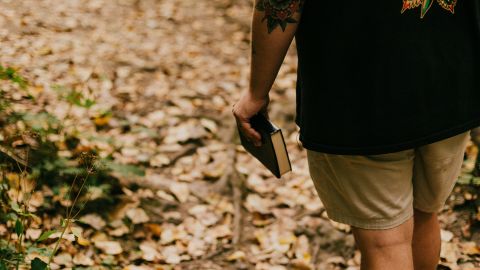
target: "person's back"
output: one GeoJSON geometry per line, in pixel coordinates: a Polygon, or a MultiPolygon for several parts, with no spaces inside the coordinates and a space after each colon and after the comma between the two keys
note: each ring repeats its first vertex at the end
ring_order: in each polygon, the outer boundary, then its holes
{"type": "Polygon", "coordinates": [[[366,2],[359,1],[277,0],[256,0],[252,24],[252,50],[250,87],[234,105],[232,111],[239,126],[247,138],[259,145],[261,136],[250,126],[249,119],[256,113],[267,114],[268,94],[291,41],[295,38],[298,52],[297,108],[295,121],[300,128],[300,140],[306,149],[310,174],[329,217],[334,220],[351,225],[356,242],[362,253],[362,269],[408,269],[434,270],[439,260],[440,231],[436,213],[441,210],[454,185],[462,164],[465,149],[471,129],[480,125],[480,1],[474,0],[397,0],[366,2]]]}
{"type": "MultiPolygon", "coordinates": [[[[478,103],[480,99],[480,1],[459,1],[455,6],[452,1],[440,0],[444,7],[430,0],[431,6],[423,15],[420,7],[404,11],[400,1],[378,1],[367,3],[363,1],[306,1],[299,26],[295,35],[299,60],[297,87],[297,114],[296,123],[301,127],[300,138],[305,148],[324,152],[340,154],[376,154],[398,151],[444,139],[480,125],[480,111],[478,103]]],[[[408,3],[417,1],[405,1],[404,7],[414,7],[408,3]]]]}

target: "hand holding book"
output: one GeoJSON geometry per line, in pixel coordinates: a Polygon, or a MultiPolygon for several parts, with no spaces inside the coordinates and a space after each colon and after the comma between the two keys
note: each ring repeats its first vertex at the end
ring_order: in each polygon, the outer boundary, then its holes
{"type": "Polygon", "coordinates": [[[264,115],[268,119],[269,119],[267,110],[269,102],[269,98],[268,96],[260,98],[252,95],[250,91],[244,91],[239,101],[235,103],[232,109],[232,113],[234,114],[238,129],[242,132],[246,139],[251,142],[256,146],[261,146],[261,137],[260,133],[253,128],[250,122],[250,120],[255,114],[259,113],[264,115]]]}
{"type": "Polygon", "coordinates": [[[247,152],[249,152],[278,178],[282,175],[291,170],[291,166],[286,146],[281,129],[269,121],[263,114],[259,113],[250,118],[251,127],[261,134],[261,146],[254,146],[252,142],[248,140],[246,136],[238,129],[240,139],[242,144],[247,152]]]}
{"type": "Polygon", "coordinates": [[[258,160],[278,178],[283,174],[291,170],[291,166],[283,136],[282,131],[269,120],[267,109],[269,101],[268,97],[264,99],[259,99],[255,98],[245,91],[240,100],[234,104],[232,111],[235,117],[237,124],[237,129],[242,144],[246,150],[258,160]]]}

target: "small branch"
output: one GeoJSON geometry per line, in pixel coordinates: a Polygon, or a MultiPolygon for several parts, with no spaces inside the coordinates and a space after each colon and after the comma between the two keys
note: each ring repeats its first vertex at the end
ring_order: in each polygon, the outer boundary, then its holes
{"type": "Polygon", "coordinates": [[[245,182],[244,176],[239,172],[235,170],[234,177],[230,178],[233,189],[234,211],[234,217],[233,224],[234,228],[232,240],[233,244],[237,245],[241,242],[241,238],[243,230],[243,213],[242,209],[243,195],[243,186],[245,182]]]}
{"type": "Polygon", "coordinates": [[[29,167],[27,161],[24,160],[17,155],[12,151],[6,147],[0,145],[0,152],[4,153],[6,155],[11,158],[25,167],[29,167]]]}
{"type": "Polygon", "coordinates": [[[179,159],[185,156],[193,154],[199,146],[198,144],[190,143],[183,149],[179,153],[175,154],[173,158],[172,157],[168,165],[169,166],[173,166],[176,162],[179,159]]]}
{"type": "Polygon", "coordinates": [[[318,259],[321,247],[321,237],[317,235],[314,238],[312,245],[313,248],[312,253],[312,263],[315,267],[317,265],[318,261],[318,259]]]}
{"type": "Polygon", "coordinates": [[[236,170],[235,164],[237,159],[236,146],[235,142],[238,136],[236,120],[228,111],[224,118],[230,121],[221,121],[224,123],[228,123],[224,138],[225,138],[224,143],[228,144],[227,161],[227,166],[224,175],[216,182],[212,188],[212,191],[221,192],[230,184],[233,194],[234,211],[233,230],[232,243],[237,246],[240,243],[243,230],[243,214],[242,210],[243,198],[243,188],[246,180],[244,176],[236,170]]]}
{"type": "Polygon", "coordinates": [[[224,173],[221,177],[212,187],[212,191],[220,193],[224,190],[236,170],[235,166],[236,156],[236,149],[235,141],[237,137],[237,126],[234,118],[228,110],[228,114],[223,117],[224,120],[220,123],[227,123],[226,131],[220,132],[226,135],[222,136],[224,144],[227,144],[227,154],[226,161],[227,165],[224,173]]]}

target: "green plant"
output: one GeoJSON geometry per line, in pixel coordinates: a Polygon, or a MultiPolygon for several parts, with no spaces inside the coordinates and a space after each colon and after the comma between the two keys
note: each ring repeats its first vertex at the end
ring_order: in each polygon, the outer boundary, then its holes
{"type": "MultiPolygon", "coordinates": [[[[0,81],[4,81],[9,85],[5,91],[0,88],[0,161],[0,223],[5,224],[9,232],[8,239],[0,239],[0,269],[17,269],[24,264],[28,254],[38,253],[48,260],[37,257],[30,262],[31,269],[38,270],[49,269],[52,260],[59,248],[63,236],[77,220],[76,218],[81,211],[86,209],[87,201],[92,206],[90,187],[96,187],[104,192],[104,196],[96,196],[97,201],[105,200],[109,202],[114,202],[113,196],[108,196],[115,192],[116,179],[112,176],[112,172],[127,176],[136,175],[144,175],[144,171],[137,166],[117,164],[110,156],[99,158],[97,151],[94,147],[81,146],[76,126],[64,126],[65,119],[61,120],[42,108],[43,104],[33,104],[37,110],[15,111],[13,104],[12,88],[22,89],[22,95],[31,101],[36,100],[28,92],[28,81],[12,68],[6,68],[0,65],[0,81]],[[24,238],[33,220],[40,220],[39,216],[29,211],[29,201],[35,188],[46,183],[54,192],[66,185],[69,189],[64,200],[71,202],[58,228],[44,231],[37,240],[31,241],[24,238]],[[53,248],[46,247],[44,243],[54,233],[60,234],[53,248]],[[60,151],[73,153],[70,155],[60,155],[60,151]],[[12,199],[12,194],[18,195],[12,199]]],[[[66,118],[70,117],[71,109],[76,106],[89,110],[95,101],[85,97],[81,92],[55,85],[59,101],[69,103],[66,118]]],[[[56,211],[56,201],[46,199],[44,205],[37,210],[44,213],[56,211]]],[[[75,230],[71,231],[77,237],[82,237],[75,230]]],[[[91,136],[84,136],[90,140],[96,139],[91,136]]],[[[95,125],[102,126],[98,119],[95,125]]],[[[110,116],[108,111],[102,117],[110,116]]]]}
{"type": "MultiPolygon", "coordinates": [[[[76,218],[89,200],[90,194],[86,195],[74,214],[75,207],[80,203],[82,195],[86,189],[88,178],[94,171],[96,157],[86,154],[82,159],[85,169],[85,176],[81,180],[77,182],[78,174],[71,185],[66,199],[72,202],[71,207],[67,206],[65,216],[61,219],[60,229],[48,230],[43,232],[38,239],[33,242],[29,242],[25,241],[26,233],[32,218],[41,218],[29,211],[29,201],[35,188],[35,182],[24,168],[19,174],[5,171],[1,171],[2,181],[0,184],[0,216],[3,222],[13,224],[12,228],[17,238],[12,240],[8,233],[8,239],[0,241],[0,269],[18,269],[20,265],[24,263],[25,258],[28,253],[32,251],[36,251],[48,256],[48,260],[46,263],[36,256],[31,262],[31,269],[35,270],[50,269],[50,265],[58,249],[63,236],[70,227],[76,220],[76,218]],[[44,248],[40,247],[41,242],[49,238],[52,234],[60,231],[60,235],[57,240],[53,249],[44,248]],[[72,197],[72,190],[78,186],[76,194],[72,197]],[[17,194],[15,198],[11,198],[11,194],[17,194]],[[17,191],[12,193],[11,190],[17,191]]],[[[82,237],[77,232],[73,231],[75,236],[82,237]]]]}

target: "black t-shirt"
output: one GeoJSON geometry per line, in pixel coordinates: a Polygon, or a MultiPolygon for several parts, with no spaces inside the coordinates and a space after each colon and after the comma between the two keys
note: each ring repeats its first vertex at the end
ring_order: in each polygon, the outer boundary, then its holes
{"type": "MultiPolygon", "coordinates": [[[[395,152],[427,144],[459,134],[480,125],[480,0],[458,0],[457,5],[445,6],[453,0],[435,1],[421,19],[421,6],[402,11],[402,0],[354,1],[332,1],[306,0],[295,37],[298,55],[297,102],[295,122],[300,128],[300,140],[306,149],[334,154],[367,155],[395,152]]],[[[412,4],[421,0],[405,0],[404,5],[412,4]]]]}

